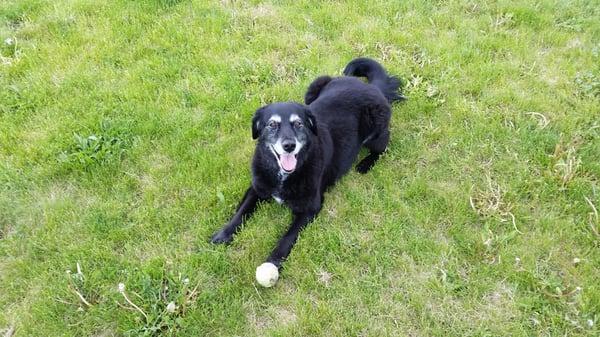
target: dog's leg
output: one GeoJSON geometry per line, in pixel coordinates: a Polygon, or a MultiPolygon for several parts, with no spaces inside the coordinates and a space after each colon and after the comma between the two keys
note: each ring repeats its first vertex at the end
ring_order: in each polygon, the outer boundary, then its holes
{"type": "Polygon", "coordinates": [[[295,213],[293,221],[285,235],[280,239],[277,245],[267,260],[267,262],[274,264],[279,270],[283,263],[290,253],[300,233],[314,218],[318,212],[311,211],[313,212],[299,213],[295,213]]]}
{"type": "Polygon", "coordinates": [[[366,148],[370,149],[370,154],[360,161],[356,168],[358,172],[363,174],[368,172],[374,165],[379,158],[381,154],[385,151],[389,142],[389,131],[385,129],[385,131],[377,135],[373,138],[368,140],[364,145],[366,148]]]}
{"type": "Polygon", "coordinates": [[[217,244],[231,242],[233,236],[245,219],[253,213],[259,200],[262,200],[251,185],[246,192],[235,213],[231,220],[220,230],[213,235],[210,242],[217,244]]]}

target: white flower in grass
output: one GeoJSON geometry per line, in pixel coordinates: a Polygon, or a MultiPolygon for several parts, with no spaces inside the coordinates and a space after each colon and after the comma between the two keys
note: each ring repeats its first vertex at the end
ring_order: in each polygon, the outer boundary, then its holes
{"type": "Polygon", "coordinates": [[[169,302],[166,308],[167,312],[172,313],[174,313],[176,311],[177,307],[173,301],[169,302]]]}
{"type": "Polygon", "coordinates": [[[125,284],[123,283],[119,283],[118,286],[118,291],[121,293],[125,292],[125,284]]]}
{"type": "Polygon", "coordinates": [[[14,44],[14,39],[9,37],[10,38],[6,38],[4,41],[5,44],[9,46],[10,46],[14,44]]]}
{"type": "Polygon", "coordinates": [[[581,259],[579,258],[575,258],[574,257],[573,262],[574,265],[578,265],[581,261],[581,259]]]}
{"type": "Polygon", "coordinates": [[[588,319],[587,322],[588,327],[592,328],[594,325],[594,320],[590,319],[588,319]]]}
{"type": "Polygon", "coordinates": [[[189,278],[185,278],[183,281],[183,284],[187,285],[188,283],[189,285],[189,278]]]}

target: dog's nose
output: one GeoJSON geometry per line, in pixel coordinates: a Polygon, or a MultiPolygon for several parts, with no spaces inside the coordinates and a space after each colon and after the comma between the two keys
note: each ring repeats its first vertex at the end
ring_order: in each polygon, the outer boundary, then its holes
{"type": "Polygon", "coordinates": [[[282,143],[283,149],[287,152],[293,152],[296,146],[296,142],[292,140],[284,140],[282,143]]]}

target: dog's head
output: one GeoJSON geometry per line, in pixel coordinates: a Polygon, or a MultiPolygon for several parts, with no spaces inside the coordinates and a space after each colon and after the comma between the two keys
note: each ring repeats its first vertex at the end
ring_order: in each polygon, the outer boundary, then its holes
{"type": "Polygon", "coordinates": [[[304,155],[310,145],[312,138],[316,136],[317,132],[316,122],[314,117],[308,107],[297,103],[290,102],[288,103],[272,103],[257,110],[252,120],[252,135],[254,139],[259,139],[258,146],[266,148],[272,154],[273,158],[277,163],[282,173],[291,173],[301,166],[304,160],[304,155]]]}

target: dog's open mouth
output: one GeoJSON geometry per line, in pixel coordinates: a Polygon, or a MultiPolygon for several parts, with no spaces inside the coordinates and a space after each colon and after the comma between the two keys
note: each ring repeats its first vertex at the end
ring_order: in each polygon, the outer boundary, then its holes
{"type": "Polygon", "coordinates": [[[278,163],[280,167],[284,172],[289,173],[293,172],[295,170],[297,163],[296,155],[292,153],[286,153],[278,154],[273,148],[272,150],[274,154],[275,152],[277,159],[278,163]]]}

